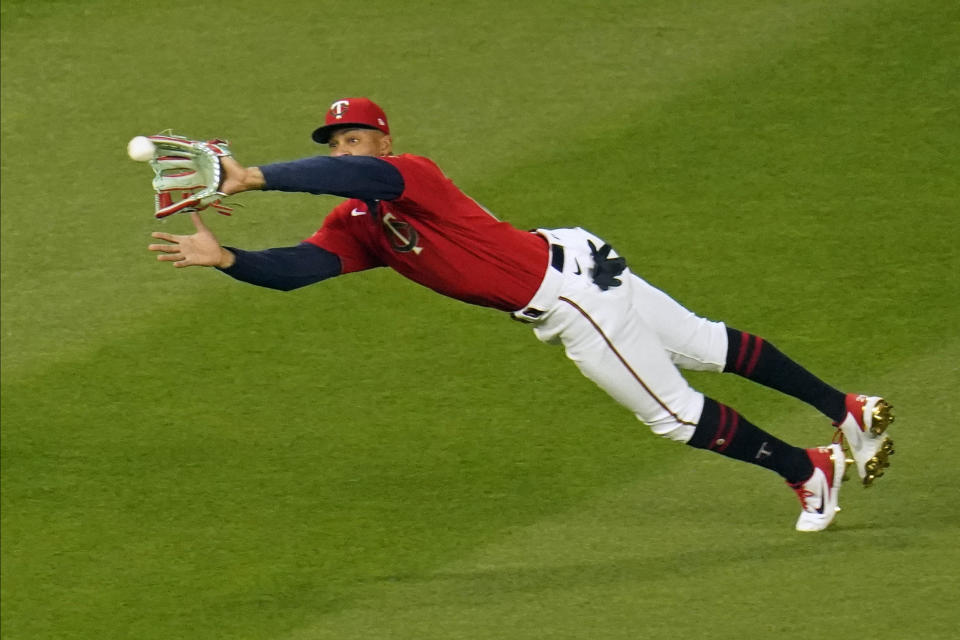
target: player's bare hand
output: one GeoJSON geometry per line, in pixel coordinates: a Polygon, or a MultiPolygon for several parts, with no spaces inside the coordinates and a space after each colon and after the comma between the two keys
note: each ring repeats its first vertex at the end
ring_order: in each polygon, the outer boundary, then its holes
{"type": "Polygon", "coordinates": [[[178,235],[162,232],[152,232],[151,237],[166,241],[167,245],[156,243],[148,245],[148,249],[158,253],[157,261],[173,262],[175,267],[202,266],[214,266],[226,268],[232,265],[235,258],[231,252],[222,248],[213,233],[204,223],[199,213],[193,212],[190,216],[196,230],[195,234],[185,235],[178,235]]]}
{"type": "Polygon", "coordinates": [[[265,185],[263,175],[258,167],[244,167],[231,156],[223,156],[220,160],[223,171],[223,178],[218,191],[228,195],[250,190],[260,189],[265,185]]]}

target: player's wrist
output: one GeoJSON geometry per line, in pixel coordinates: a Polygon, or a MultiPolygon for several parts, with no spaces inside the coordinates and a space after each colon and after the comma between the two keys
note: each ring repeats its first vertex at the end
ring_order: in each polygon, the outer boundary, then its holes
{"type": "Polygon", "coordinates": [[[264,188],[265,184],[265,178],[260,168],[255,166],[246,168],[243,181],[244,190],[260,190],[264,188]]]}
{"type": "Polygon", "coordinates": [[[220,269],[227,269],[233,266],[236,261],[236,255],[227,249],[220,246],[220,259],[216,267],[220,269]]]}

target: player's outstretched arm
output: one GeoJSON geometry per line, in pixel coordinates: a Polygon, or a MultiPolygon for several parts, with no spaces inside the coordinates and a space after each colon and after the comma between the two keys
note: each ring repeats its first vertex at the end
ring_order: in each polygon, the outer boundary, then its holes
{"type": "Polygon", "coordinates": [[[148,250],[159,253],[156,260],[161,261],[173,262],[175,267],[202,266],[228,268],[233,265],[235,258],[234,254],[220,245],[218,240],[202,220],[200,213],[194,212],[190,215],[196,230],[195,234],[185,235],[176,235],[163,232],[154,232],[150,235],[154,238],[166,241],[170,244],[148,244],[148,250]]]}
{"type": "Polygon", "coordinates": [[[203,222],[198,213],[194,212],[191,217],[197,232],[189,235],[177,235],[154,231],[152,237],[166,241],[170,244],[150,244],[147,249],[159,253],[157,260],[173,262],[175,267],[198,266],[216,267],[224,273],[235,279],[255,285],[278,290],[289,291],[342,274],[342,264],[339,256],[309,242],[303,242],[293,247],[280,247],[257,251],[251,251],[222,247],[214,235],[203,222]]]}

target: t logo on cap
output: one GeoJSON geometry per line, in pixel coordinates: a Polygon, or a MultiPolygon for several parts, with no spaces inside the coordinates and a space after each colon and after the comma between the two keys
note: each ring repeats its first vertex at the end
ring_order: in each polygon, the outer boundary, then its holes
{"type": "Polygon", "coordinates": [[[349,107],[349,100],[338,100],[333,103],[330,108],[331,115],[332,113],[336,119],[341,119],[349,107]]]}

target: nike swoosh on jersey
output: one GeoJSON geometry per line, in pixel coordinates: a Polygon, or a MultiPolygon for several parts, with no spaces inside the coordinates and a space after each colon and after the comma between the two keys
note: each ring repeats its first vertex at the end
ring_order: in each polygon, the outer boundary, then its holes
{"type": "Polygon", "coordinates": [[[356,208],[352,209],[351,214],[353,216],[359,216],[367,214],[367,211],[360,210],[356,208]]]}

